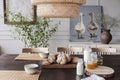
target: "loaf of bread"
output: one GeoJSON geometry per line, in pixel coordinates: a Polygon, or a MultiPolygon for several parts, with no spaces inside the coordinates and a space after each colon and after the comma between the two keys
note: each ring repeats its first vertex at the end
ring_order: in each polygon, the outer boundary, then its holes
{"type": "Polygon", "coordinates": [[[71,62],[71,55],[70,54],[66,54],[67,62],[71,62]]]}
{"type": "Polygon", "coordinates": [[[71,55],[63,53],[59,53],[61,54],[58,54],[56,62],[59,64],[66,64],[71,61],[71,55]]]}
{"type": "Polygon", "coordinates": [[[56,63],[57,62],[59,65],[62,60],[62,55],[59,53],[57,57],[56,63]]]}
{"type": "Polygon", "coordinates": [[[78,57],[71,57],[71,55],[70,54],[60,53],[58,55],[54,54],[50,54],[48,57],[48,60],[44,60],[42,61],[42,65],[49,65],[53,63],[56,63],[64,65],[64,64],[71,63],[77,63],[80,58],[78,57]]]}
{"type": "Polygon", "coordinates": [[[66,54],[62,53],[61,56],[61,60],[60,64],[66,64],[67,63],[67,59],[66,54]]]}
{"type": "Polygon", "coordinates": [[[56,60],[56,55],[55,54],[51,54],[48,56],[48,60],[50,63],[54,63],[56,60]]]}
{"type": "Polygon", "coordinates": [[[78,62],[80,58],[78,57],[72,57],[71,63],[77,63],[78,62]]]}
{"type": "Polygon", "coordinates": [[[48,60],[44,60],[40,63],[43,65],[50,65],[51,64],[48,60]]]}

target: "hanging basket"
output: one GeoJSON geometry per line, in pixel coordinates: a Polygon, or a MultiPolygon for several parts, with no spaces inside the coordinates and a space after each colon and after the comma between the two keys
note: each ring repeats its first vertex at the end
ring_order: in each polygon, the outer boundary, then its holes
{"type": "Polygon", "coordinates": [[[86,2],[86,0],[31,0],[32,5],[36,5],[49,3],[56,3],[54,4],[59,3],[67,3],[78,4],[82,5],[80,4],[85,4],[86,2]]]}
{"type": "Polygon", "coordinates": [[[43,17],[56,18],[60,17],[58,18],[74,18],[79,16],[80,8],[79,10],[80,6],[80,5],[85,4],[86,0],[31,0],[31,1],[33,5],[37,5],[37,15],[43,17]]]}
{"type": "Polygon", "coordinates": [[[73,4],[40,4],[42,5],[38,5],[37,8],[37,14],[38,16],[47,17],[51,17],[55,18],[57,17],[64,18],[62,17],[66,18],[70,18],[77,17],[79,14],[79,5],[73,4]]]}

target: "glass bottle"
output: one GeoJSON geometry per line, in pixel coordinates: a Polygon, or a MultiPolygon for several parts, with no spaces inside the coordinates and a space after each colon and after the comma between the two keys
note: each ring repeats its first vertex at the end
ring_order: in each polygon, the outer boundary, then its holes
{"type": "Polygon", "coordinates": [[[77,75],[82,76],[83,76],[84,72],[84,68],[83,61],[81,58],[78,62],[76,68],[77,66],[76,71],[77,75]]]}
{"type": "Polygon", "coordinates": [[[83,13],[80,13],[80,23],[79,21],[75,27],[75,31],[76,31],[78,35],[78,39],[83,39],[84,38],[83,35],[85,32],[85,26],[83,22],[83,13]]]}
{"type": "Polygon", "coordinates": [[[84,50],[84,57],[85,67],[88,61],[89,61],[91,57],[90,58],[92,50],[90,47],[91,46],[87,46],[84,50]]]}
{"type": "Polygon", "coordinates": [[[98,37],[94,34],[98,31],[98,26],[94,19],[94,12],[91,12],[90,14],[89,12],[90,18],[91,19],[89,24],[88,27],[88,31],[90,34],[90,38],[98,37]]]}

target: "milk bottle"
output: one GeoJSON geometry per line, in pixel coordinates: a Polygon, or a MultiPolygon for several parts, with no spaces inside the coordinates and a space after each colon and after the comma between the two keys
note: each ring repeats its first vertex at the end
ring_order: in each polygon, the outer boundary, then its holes
{"type": "Polygon", "coordinates": [[[84,60],[80,59],[77,64],[76,71],[77,75],[82,76],[84,72],[83,61],[84,60]]]}

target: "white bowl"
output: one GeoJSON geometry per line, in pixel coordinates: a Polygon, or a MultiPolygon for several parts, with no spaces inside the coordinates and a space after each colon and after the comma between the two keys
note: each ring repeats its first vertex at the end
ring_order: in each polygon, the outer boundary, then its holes
{"type": "Polygon", "coordinates": [[[26,64],[25,66],[24,64],[24,69],[26,73],[30,74],[34,74],[38,72],[39,65],[37,64],[26,64]]]}
{"type": "Polygon", "coordinates": [[[49,54],[50,53],[39,53],[39,56],[44,59],[45,58],[47,58],[49,54]]]}

